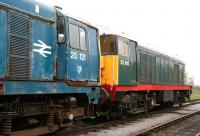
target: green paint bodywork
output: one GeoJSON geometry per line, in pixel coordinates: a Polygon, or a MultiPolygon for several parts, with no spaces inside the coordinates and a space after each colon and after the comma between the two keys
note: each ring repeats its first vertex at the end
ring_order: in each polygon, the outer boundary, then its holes
{"type": "Polygon", "coordinates": [[[129,49],[129,54],[128,58],[127,56],[120,56],[119,54],[119,85],[135,85],[137,83],[136,76],[137,69],[136,58],[136,42],[132,41],[128,41],[129,49]]]}
{"type": "Polygon", "coordinates": [[[180,61],[165,55],[159,53],[140,46],[137,46],[137,72],[138,78],[137,82],[139,83],[156,84],[175,84],[177,85],[184,84],[184,70],[185,65],[180,61]],[[177,70],[175,69],[175,65],[177,65],[177,70]]]}
{"type": "Polygon", "coordinates": [[[116,50],[116,51],[119,57],[119,80],[118,84],[121,85],[126,85],[145,84],[165,84],[182,85],[184,84],[185,72],[185,66],[183,62],[160,53],[149,49],[138,45],[137,42],[131,40],[117,35],[105,35],[107,36],[111,36],[115,37],[116,41],[114,47],[119,50],[116,50]],[[119,46],[123,47],[123,46],[119,44],[119,40],[128,43],[129,49],[129,54],[127,55],[120,55],[121,52],[123,52],[121,48],[119,48],[119,46]]]}

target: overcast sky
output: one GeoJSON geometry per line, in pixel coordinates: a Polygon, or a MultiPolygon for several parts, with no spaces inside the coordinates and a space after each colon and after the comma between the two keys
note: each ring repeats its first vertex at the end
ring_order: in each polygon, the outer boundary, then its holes
{"type": "Polygon", "coordinates": [[[142,45],[152,49],[155,49],[170,56],[180,59],[185,62],[187,71],[190,76],[194,78],[196,84],[200,85],[200,52],[199,48],[200,44],[200,0],[42,0],[43,1],[55,5],[61,6],[65,12],[74,17],[84,18],[83,19],[100,28],[107,33],[115,33],[132,39],[138,41],[142,45]]]}

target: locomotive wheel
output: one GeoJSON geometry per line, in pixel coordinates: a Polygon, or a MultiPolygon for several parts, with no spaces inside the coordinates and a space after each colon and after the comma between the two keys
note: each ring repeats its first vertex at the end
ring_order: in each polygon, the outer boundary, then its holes
{"type": "Polygon", "coordinates": [[[121,117],[120,114],[119,114],[116,112],[107,111],[106,116],[106,118],[108,121],[117,119],[121,117]]]}

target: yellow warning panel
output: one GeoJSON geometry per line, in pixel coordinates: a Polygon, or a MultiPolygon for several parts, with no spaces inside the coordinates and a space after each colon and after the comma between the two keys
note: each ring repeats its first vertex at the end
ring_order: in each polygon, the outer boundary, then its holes
{"type": "Polygon", "coordinates": [[[119,65],[119,57],[116,55],[107,55],[105,56],[101,56],[101,84],[104,85],[118,85],[118,75],[119,71],[118,73],[119,65]]]}

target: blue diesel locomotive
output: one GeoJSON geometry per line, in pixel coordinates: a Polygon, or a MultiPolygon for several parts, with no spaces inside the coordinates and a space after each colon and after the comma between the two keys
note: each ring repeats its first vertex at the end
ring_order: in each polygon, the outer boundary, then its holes
{"type": "Polygon", "coordinates": [[[67,125],[70,121],[75,119],[94,116],[94,105],[98,103],[100,92],[100,84],[99,71],[100,59],[98,37],[98,29],[90,25],[67,16],[58,8],[47,6],[35,0],[0,0],[0,135],[26,135],[32,131],[32,135],[39,135],[54,131],[63,126],[67,125]]]}

